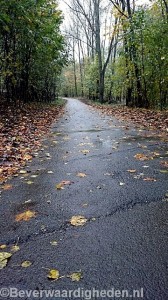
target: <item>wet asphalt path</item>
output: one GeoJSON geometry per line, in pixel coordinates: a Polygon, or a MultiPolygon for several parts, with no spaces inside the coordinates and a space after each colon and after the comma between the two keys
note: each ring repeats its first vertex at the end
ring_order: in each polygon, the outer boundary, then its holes
{"type": "MultiPolygon", "coordinates": [[[[164,137],[159,137],[151,131],[147,131],[129,126],[116,120],[112,117],[105,116],[77,100],[68,99],[64,115],[59,122],[53,125],[51,132],[43,143],[43,148],[33,160],[25,169],[29,173],[21,174],[10,182],[13,186],[13,189],[2,192],[0,200],[1,210],[0,226],[1,230],[0,243],[8,245],[4,251],[10,252],[11,246],[17,243],[21,249],[13,254],[6,267],[0,271],[0,279],[1,287],[13,287],[24,290],[28,289],[43,290],[74,290],[80,287],[84,290],[94,288],[100,290],[121,289],[128,289],[131,296],[133,289],[144,289],[144,300],[168,300],[167,268],[168,254],[167,241],[168,216],[167,173],[163,169],[161,162],[167,159],[166,145],[164,137]],[[56,281],[50,281],[47,277],[48,269],[58,269],[61,277],[80,270],[83,277],[79,282],[74,282],[69,278],[64,277],[56,281]],[[36,212],[36,217],[26,221],[15,222],[15,216],[29,209],[36,212]],[[84,226],[76,227],[72,226],[69,221],[71,217],[77,215],[85,216],[88,220],[84,226]],[[138,153],[143,153],[154,158],[143,162],[133,157],[138,153]],[[63,190],[57,190],[55,186],[63,180],[72,181],[72,185],[65,185],[63,190]],[[21,268],[21,263],[28,260],[33,264],[27,268],[21,268]],[[77,177],[78,172],[86,174],[84,178],[77,177]],[[155,178],[157,181],[144,181],[145,178],[155,178]],[[58,245],[52,245],[52,241],[57,241],[58,245]],[[136,169],[134,173],[127,172],[136,169]]],[[[43,295],[40,299],[76,299],[72,297],[48,298],[43,295]]],[[[109,299],[107,296],[93,297],[85,299],[109,299]]],[[[128,299],[124,297],[114,297],[110,299],[128,299]]],[[[21,299],[38,299],[26,296],[21,299]]],[[[78,299],[84,299],[81,295],[78,299]]]]}

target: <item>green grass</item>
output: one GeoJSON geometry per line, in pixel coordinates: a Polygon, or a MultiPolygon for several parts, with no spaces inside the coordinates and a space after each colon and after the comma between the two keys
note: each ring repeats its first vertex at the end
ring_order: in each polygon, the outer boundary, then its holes
{"type": "Polygon", "coordinates": [[[66,104],[66,100],[61,98],[57,98],[59,99],[55,99],[55,101],[51,102],[51,105],[58,106],[64,106],[66,104]]]}

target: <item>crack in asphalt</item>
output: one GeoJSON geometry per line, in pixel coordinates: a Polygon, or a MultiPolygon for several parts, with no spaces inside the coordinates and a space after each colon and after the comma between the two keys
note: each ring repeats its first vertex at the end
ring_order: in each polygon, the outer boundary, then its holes
{"type": "MultiPolygon", "coordinates": [[[[18,239],[19,240],[19,244],[23,244],[33,240],[38,237],[43,236],[52,235],[50,234],[58,233],[65,234],[68,229],[71,229],[76,230],[83,226],[74,226],[70,224],[70,220],[67,220],[57,228],[46,228],[43,230],[40,229],[38,232],[32,233],[26,236],[20,237],[18,237],[14,239],[6,241],[6,245],[14,244],[18,243],[18,239]]],[[[110,212],[107,213],[103,215],[99,215],[95,217],[93,216],[89,218],[85,216],[87,219],[87,221],[84,226],[85,226],[89,223],[96,222],[94,221],[100,220],[111,217],[118,213],[124,213],[134,208],[138,205],[142,206],[151,204],[152,203],[160,202],[161,204],[162,199],[152,199],[151,201],[147,201],[143,202],[141,201],[135,202],[132,200],[126,203],[124,203],[120,205],[110,212]]]]}

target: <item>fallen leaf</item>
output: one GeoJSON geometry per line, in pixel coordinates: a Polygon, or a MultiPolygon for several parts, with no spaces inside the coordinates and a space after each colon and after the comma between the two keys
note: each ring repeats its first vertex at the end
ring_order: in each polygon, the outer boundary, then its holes
{"type": "Polygon", "coordinates": [[[20,172],[18,173],[22,174],[26,174],[28,172],[25,170],[20,170],[20,172]]]}
{"type": "Polygon", "coordinates": [[[164,167],[168,167],[168,161],[161,161],[161,163],[164,167]]]}
{"type": "Polygon", "coordinates": [[[25,268],[30,267],[32,264],[32,262],[28,261],[23,261],[21,264],[22,267],[25,268]]]}
{"type": "Polygon", "coordinates": [[[32,156],[28,154],[26,154],[22,157],[24,158],[22,159],[27,161],[32,159],[32,156]]]}
{"type": "Polygon", "coordinates": [[[89,153],[91,151],[87,150],[80,150],[80,152],[81,152],[85,155],[89,153]]]}
{"type": "Polygon", "coordinates": [[[161,173],[165,174],[168,173],[168,170],[160,170],[160,174],[161,173]]]}
{"type": "Polygon", "coordinates": [[[6,184],[2,186],[3,191],[4,190],[8,190],[12,189],[13,186],[10,184],[6,184]]]}
{"type": "Polygon", "coordinates": [[[59,278],[59,271],[55,269],[51,269],[49,272],[48,276],[47,277],[52,280],[58,280],[59,278]]]}
{"type": "Polygon", "coordinates": [[[156,156],[160,156],[160,153],[157,152],[153,152],[153,155],[156,156]]]}
{"type": "Polygon", "coordinates": [[[61,184],[66,185],[70,185],[74,182],[70,181],[62,181],[61,184]]]}
{"type": "Polygon", "coordinates": [[[58,244],[58,242],[56,241],[52,241],[49,243],[53,246],[57,246],[58,244]]]}
{"type": "Polygon", "coordinates": [[[46,157],[50,157],[49,158],[51,157],[50,153],[45,153],[46,157]]]}
{"type": "Polygon", "coordinates": [[[46,226],[45,225],[41,225],[41,230],[45,232],[46,230],[46,226]]]}
{"type": "Polygon", "coordinates": [[[56,189],[59,190],[63,190],[64,188],[62,183],[60,183],[56,185],[56,189]]]}
{"type": "Polygon", "coordinates": [[[85,173],[79,173],[75,176],[77,176],[81,178],[83,178],[87,176],[85,173]]]}
{"type": "Polygon", "coordinates": [[[155,182],[158,181],[154,178],[147,177],[147,178],[142,179],[145,181],[150,181],[153,182],[151,181],[155,182]]]}
{"type": "Polygon", "coordinates": [[[12,255],[11,253],[5,252],[0,252],[0,270],[4,268],[7,264],[8,260],[12,255]]]}
{"type": "Polygon", "coordinates": [[[135,173],[136,171],[136,169],[135,169],[126,170],[130,173],[135,173]]]}
{"type": "Polygon", "coordinates": [[[71,225],[76,226],[83,226],[87,221],[87,219],[83,216],[79,216],[81,215],[77,216],[73,216],[70,221],[71,225]]]}
{"type": "Polygon", "coordinates": [[[56,187],[59,191],[59,189],[64,189],[64,187],[62,186],[66,185],[70,185],[74,182],[68,180],[65,180],[61,181],[58,185],[57,183],[56,187]]]}
{"type": "Polygon", "coordinates": [[[33,202],[32,201],[30,198],[29,200],[27,200],[23,203],[25,204],[33,202]]]}
{"type": "Polygon", "coordinates": [[[20,247],[16,245],[13,245],[11,248],[12,253],[13,252],[16,252],[20,250],[20,247]]]}
{"type": "Polygon", "coordinates": [[[80,281],[82,277],[82,273],[80,272],[77,272],[73,273],[67,276],[69,279],[70,277],[72,281],[80,282],[78,281],[80,281]]]}
{"type": "Polygon", "coordinates": [[[134,155],[134,159],[135,158],[142,161],[149,160],[150,158],[146,155],[141,153],[137,153],[139,154],[134,155]]]}
{"type": "Polygon", "coordinates": [[[33,184],[35,182],[31,181],[27,181],[26,183],[29,185],[33,184]]]}
{"type": "Polygon", "coordinates": [[[28,210],[24,212],[16,215],[15,220],[15,221],[19,222],[20,221],[28,221],[32,218],[36,216],[36,212],[28,210]]]}
{"type": "Polygon", "coordinates": [[[0,245],[0,249],[4,249],[8,246],[4,244],[2,245],[0,245]]]}

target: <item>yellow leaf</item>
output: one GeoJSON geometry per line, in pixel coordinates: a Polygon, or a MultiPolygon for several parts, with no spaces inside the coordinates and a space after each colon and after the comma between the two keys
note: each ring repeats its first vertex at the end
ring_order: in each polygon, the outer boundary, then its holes
{"type": "Polygon", "coordinates": [[[62,183],[60,183],[56,185],[56,189],[61,190],[65,189],[64,188],[62,183]]]}
{"type": "Polygon", "coordinates": [[[33,181],[27,181],[27,184],[30,185],[34,183],[33,181]]]}
{"type": "Polygon", "coordinates": [[[160,156],[160,153],[157,152],[153,152],[153,155],[156,156],[160,156]]]}
{"type": "Polygon", "coordinates": [[[22,221],[28,221],[32,218],[36,216],[36,212],[28,210],[29,211],[26,211],[22,213],[16,215],[15,219],[17,222],[22,221]]]}
{"type": "Polygon", "coordinates": [[[168,173],[168,170],[160,170],[160,174],[161,173],[165,174],[168,173]]]}
{"type": "Polygon", "coordinates": [[[87,176],[85,173],[78,173],[77,176],[81,178],[83,178],[87,176]]]}
{"type": "Polygon", "coordinates": [[[8,259],[13,255],[11,253],[5,252],[0,252],[0,269],[2,269],[7,265],[8,259]]]}
{"type": "Polygon", "coordinates": [[[50,279],[54,280],[58,280],[59,278],[59,271],[55,269],[51,269],[49,272],[48,276],[46,276],[50,279]]]}
{"type": "Polygon", "coordinates": [[[86,155],[86,154],[90,152],[89,150],[83,150],[79,151],[81,152],[86,155]]]}
{"type": "Polygon", "coordinates": [[[0,249],[5,249],[7,247],[4,243],[3,245],[0,245],[0,249]]]}
{"type": "Polygon", "coordinates": [[[20,247],[16,245],[13,245],[11,248],[12,253],[13,252],[16,252],[20,250],[20,247]]]}
{"type": "Polygon", "coordinates": [[[21,265],[22,267],[26,268],[31,266],[33,264],[29,261],[23,261],[21,265]]]}
{"type": "Polygon", "coordinates": [[[77,216],[73,216],[70,221],[71,225],[76,226],[83,226],[87,221],[87,219],[83,216],[79,216],[81,215],[77,216]]]}
{"type": "Polygon", "coordinates": [[[58,244],[58,242],[56,241],[52,241],[49,243],[53,246],[57,246],[58,244]]]}
{"type": "Polygon", "coordinates": [[[67,277],[71,278],[72,281],[76,281],[79,282],[82,277],[82,273],[80,272],[76,272],[74,273],[73,273],[67,276],[67,277]]]}
{"type": "Polygon", "coordinates": [[[20,170],[20,174],[26,174],[28,172],[25,170],[20,170]]]}

